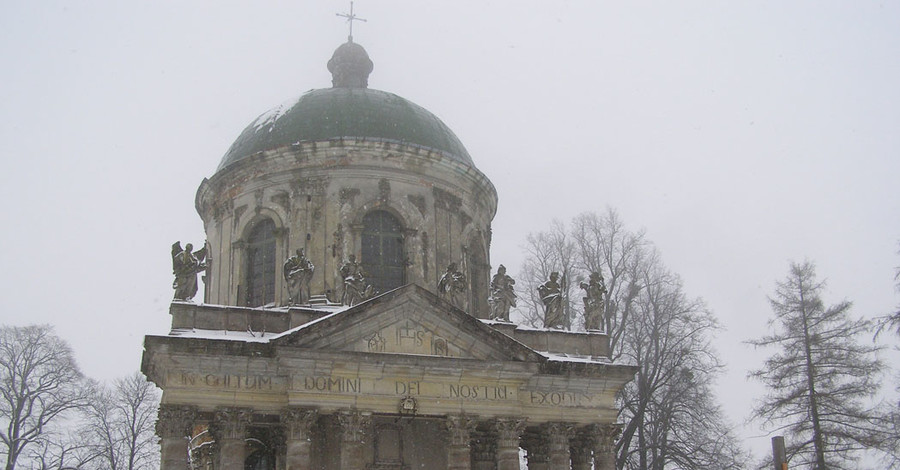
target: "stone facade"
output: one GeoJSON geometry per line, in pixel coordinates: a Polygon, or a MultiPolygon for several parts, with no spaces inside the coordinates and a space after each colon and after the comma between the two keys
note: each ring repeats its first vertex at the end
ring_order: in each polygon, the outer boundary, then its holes
{"type": "MultiPolygon", "coordinates": [[[[611,364],[606,358],[608,343],[605,335],[530,330],[479,320],[449,305],[427,290],[414,285],[401,288],[351,308],[337,307],[305,312],[311,319],[294,328],[287,321],[271,322],[269,331],[235,322],[223,330],[213,314],[228,315],[225,308],[173,303],[173,319],[186,327],[175,328],[169,336],[147,336],[143,371],[165,391],[159,421],[166,468],[184,468],[186,457],[185,435],[200,422],[214,439],[215,469],[236,468],[250,457],[245,441],[253,433],[280,436],[284,444],[266,443],[278,468],[346,469],[351,468],[518,468],[519,447],[526,449],[530,468],[563,469],[589,458],[609,466],[613,448],[609,443],[615,429],[615,393],[633,376],[633,368],[611,364]]],[[[259,312],[290,317],[294,308],[259,312]]]]}
{"type": "MultiPolygon", "coordinates": [[[[256,221],[270,218],[276,225],[275,259],[284,260],[297,248],[303,248],[316,269],[310,284],[310,292],[331,293],[330,300],[337,301],[342,282],[339,269],[350,253],[359,257],[362,250],[362,217],[374,210],[386,211],[397,218],[404,230],[404,256],[407,260],[406,283],[419,284],[434,291],[445,268],[451,261],[466,265],[470,286],[467,302],[480,318],[488,317],[489,243],[490,223],[496,213],[497,195],[489,180],[476,169],[438,152],[386,142],[344,139],[322,143],[299,143],[290,147],[262,153],[235,163],[202,183],[197,195],[197,208],[204,222],[213,263],[207,274],[206,303],[225,305],[246,305],[240,294],[246,279],[246,236],[256,221]]],[[[274,305],[286,305],[289,298],[279,272],[276,277],[274,305]]]]}
{"type": "MultiPolygon", "coordinates": [[[[613,469],[617,431],[615,397],[636,369],[609,362],[609,338],[600,331],[581,333],[523,328],[507,321],[489,321],[490,225],[497,208],[497,193],[449,130],[435,116],[395,95],[358,88],[343,90],[313,90],[291,108],[263,115],[243,132],[212,177],[202,182],[195,201],[208,237],[204,305],[178,300],[171,304],[172,330],[165,336],[146,336],[142,372],[163,390],[158,423],[163,470],[339,470],[411,470],[416,469],[517,470],[523,449],[530,469],[613,469]],[[307,305],[290,305],[281,263],[299,248],[314,266],[307,305]],[[384,271],[385,286],[372,298],[340,304],[347,280],[363,276],[355,260],[384,271]],[[465,298],[452,304],[438,296],[438,281],[452,263],[465,282],[465,298]],[[373,264],[372,258],[383,258],[394,264],[373,264]]],[[[369,60],[361,46],[343,45],[340,61],[369,60]]],[[[366,84],[367,76],[335,81],[335,85],[366,84]]]]}

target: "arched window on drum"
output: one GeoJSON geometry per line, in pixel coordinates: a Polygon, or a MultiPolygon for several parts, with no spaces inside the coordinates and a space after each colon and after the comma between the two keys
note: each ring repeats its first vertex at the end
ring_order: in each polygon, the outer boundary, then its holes
{"type": "Polygon", "coordinates": [[[406,281],[405,276],[406,260],[404,246],[403,230],[399,221],[390,213],[378,210],[366,214],[363,219],[361,262],[362,268],[366,272],[368,281],[379,294],[404,285],[406,281]]]}
{"type": "Polygon", "coordinates": [[[247,236],[246,255],[245,297],[246,305],[252,307],[260,307],[275,301],[275,223],[270,219],[263,219],[252,225],[247,236]]]}

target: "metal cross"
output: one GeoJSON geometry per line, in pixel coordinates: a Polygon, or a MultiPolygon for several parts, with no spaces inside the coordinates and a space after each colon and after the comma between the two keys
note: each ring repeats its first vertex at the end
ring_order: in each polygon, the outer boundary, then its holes
{"type": "Polygon", "coordinates": [[[352,35],[353,21],[358,21],[367,22],[367,20],[356,16],[353,11],[353,1],[350,2],[350,14],[342,13],[336,13],[336,16],[342,17],[347,19],[347,23],[349,24],[349,36],[348,38],[349,42],[352,42],[352,35]]]}

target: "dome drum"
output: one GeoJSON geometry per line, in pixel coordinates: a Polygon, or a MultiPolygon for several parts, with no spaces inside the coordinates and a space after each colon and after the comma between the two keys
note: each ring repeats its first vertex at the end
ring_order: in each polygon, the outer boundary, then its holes
{"type": "MultiPolygon", "coordinates": [[[[434,291],[445,267],[452,262],[468,267],[470,278],[481,285],[472,286],[467,305],[487,316],[487,283],[489,267],[489,227],[497,207],[497,195],[489,180],[475,168],[435,150],[384,141],[342,139],[322,142],[305,142],[274,150],[263,151],[234,163],[202,183],[197,195],[197,209],[203,219],[214,261],[208,275],[207,303],[255,306],[247,303],[248,235],[259,220],[272,220],[275,225],[274,259],[283,260],[300,247],[315,267],[309,291],[330,294],[329,299],[337,301],[342,280],[340,270],[342,264],[352,253],[365,264],[363,217],[374,212],[388,213],[401,227],[402,260],[405,265],[403,283],[415,283],[434,291]]],[[[281,272],[275,276],[274,295],[269,304],[285,305],[288,299],[281,272]]]]}

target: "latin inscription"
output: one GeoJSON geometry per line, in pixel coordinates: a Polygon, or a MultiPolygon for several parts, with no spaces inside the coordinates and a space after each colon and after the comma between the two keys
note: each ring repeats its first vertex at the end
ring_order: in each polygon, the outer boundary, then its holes
{"type": "Polygon", "coordinates": [[[180,384],[183,386],[202,386],[214,388],[240,389],[249,390],[273,390],[273,381],[271,377],[260,375],[207,374],[180,373],[180,384]]]}
{"type": "Polygon", "coordinates": [[[387,381],[378,380],[374,381],[364,380],[358,377],[351,378],[328,376],[304,376],[294,381],[294,388],[312,392],[384,395],[431,397],[468,400],[473,401],[517,400],[515,388],[511,388],[505,385],[487,385],[471,383],[449,383],[414,381],[399,380],[387,381]]]}
{"type": "Polygon", "coordinates": [[[460,384],[449,384],[449,394],[450,398],[476,399],[495,400],[506,400],[508,396],[508,390],[506,386],[487,386],[460,384]]]}
{"type": "MultiPolygon", "coordinates": [[[[469,401],[518,401],[537,406],[564,407],[591,407],[600,406],[604,404],[601,396],[579,392],[535,390],[524,390],[494,383],[453,383],[407,380],[366,380],[360,377],[328,376],[303,376],[295,378],[291,388],[295,390],[316,393],[364,395],[392,395],[400,397],[408,396],[442,398],[469,401]]],[[[276,377],[260,375],[210,374],[196,374],[183,372],[172,377],[180,386],[256,391],[266,391],[283,387],[276,377]]]]}
{"type": "Polygon", "coordinates": [[[304,390],[324,391],[342,393],[360,393],[361,378],[359,378],[327,377],[321,376],[317,377],[309,376],[305,376],[303,382],[304,390]]]}

